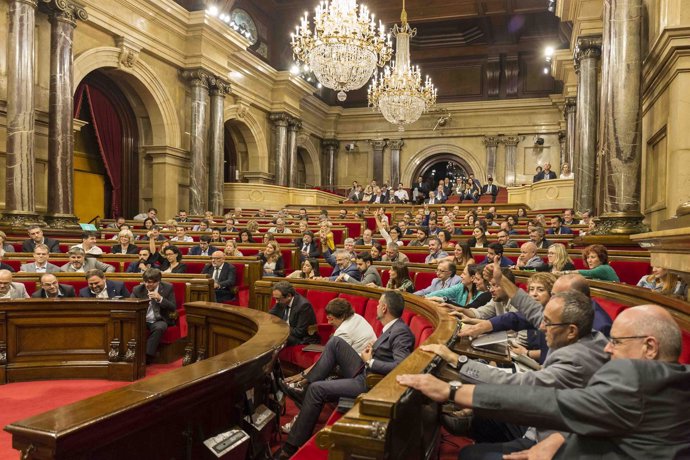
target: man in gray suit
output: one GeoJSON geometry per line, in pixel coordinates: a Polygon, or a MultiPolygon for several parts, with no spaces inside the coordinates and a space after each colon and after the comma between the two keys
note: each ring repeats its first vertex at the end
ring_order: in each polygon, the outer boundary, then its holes
{"type": "Polygon", "coordinates": [[[30,298],[23,283],[12,282],[12,273],[8,270],[0,270],[0,299],[15,299],[30,298]]]}
{"type": "Polygon", "coordinates": [[[344,281],[349,283],[365,285],[372,283],[379,287],[382,286],[382,280],[375,266],[372,265],[373,261],[370,252],[361,252],[356,257],[356,264],[358,269],[361,274],[361,280],[358,280],[344,272],[339,275],[334,281],[344,281]]]}
{"type": "Polygon", "coordinates": [[[70,261],[58,269],[63,272],[88,272],[89,270],[96,269],[100,270],[106,273],[115,271],[115,268],[111,265],[103,263],[92,257],[85,257],[85,252],[82,248],[76,247],[71,247],[68,253],[70,261]]]}
{"type": "Polygon", "coordinates": [[[425,296],[434,292],[454,286],[459,283],[460,283],[461,279],[456,273],[456,265],[450,261],[443,261],[438,264],[436,271],[437,277],[433,279],[431,285],[423,289],[414,292],[415,295],[425,296]]]}
{"type": "Polygon", "coordinates": [[[528,450],[504,457],[508,459],[526,458],[539,453],[541,458],[665,458],[689,458],[690,452],[690,400],[687,396],[690,389],[690,366],[678,364],[681,348],[681,331],[673,317],[664,308],[654,305],[643,305],[625,310],[614,320],[610,341],[604,350],[613,358],[594,374],[585,388],[568,390],[510,385],[463,385],[452,393],[449,384],[428,374],[399,376],[398,383],[418,389],[436,401],[451,400],[461,407],[474,407],[475,413],[505,421],[529,423],[539,427],[560,430],[528,450]]]}
{"type": "Polygon", "coordinates": [[[59,267],[49,262],[49,249],[47,245],[43,244],[37,244],[34,249],[33,253],[34,261],[33,263],[22,264],[20,267],[20,272],[39,273],[53,273],[61,271],[59,267]]]}

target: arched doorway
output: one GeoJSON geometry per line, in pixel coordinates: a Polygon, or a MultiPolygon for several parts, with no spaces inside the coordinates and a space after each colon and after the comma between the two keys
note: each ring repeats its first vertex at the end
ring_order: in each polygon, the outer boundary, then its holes
{"type": "Polygon", "coordinates": [[[139,212],[139,134],[134,111],[123,91],[104,71],[96,70],[87,75],[79,84],[75,93],[75,118],[87,123],[75,137],[75,168],[74,175],[75,213],[81,221],[88,221],[97,215],[104,217],[114,217],[120,215],[131,217],[139,212]]]}
{"type": "Polygon", "coordinates": [[[454,190],[456,183],[467,177],[474,172],[469,163],[457,155],[449,153],[441,153],[432,156],[421,162],[415,170],[413,177],[415,181],[420,175],[429,189],[435,189],[439,181],[448,177],[454,190]]]}

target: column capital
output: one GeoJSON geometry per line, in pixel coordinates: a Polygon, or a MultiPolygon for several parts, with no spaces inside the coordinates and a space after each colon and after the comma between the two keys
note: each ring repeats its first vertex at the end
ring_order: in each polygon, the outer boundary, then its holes
{"type": "Polygon", "coordinates": [[[276,113],[271,113],[269,116],[270,121],[272,121],[275,126],[283,127],[287,127],[292,117],[284,112],[280,112],[276,113]]]}
{"type": "Polygon", "coordinates": [[[302,121],[296,118],[291,117],[288,121],[288,130],[296,132],[300,130],[302,126],[302,121]]]}
{"type": "Polygon", "coordinates": [[[392,139],[388,141],[388,145],[391,150],[399,150],[403,147],[404,143],[404,139],[392,139]]]}
{"type": "Polygon", "coordinates": [[[520,136],[502,136],[501,141],[504,145],[509,146],[517,146],[520,140],[520,136]]]}
{"type": "Polygon", "coordinates": [[[559,142],[564,142],[567,138],[567,133],[564,131],[560,131],[559,130],[558,135],[559,142]]]}
{"type": "Polygon", "coordinates": [[[485,136],[483,140],[483,144],[487,147],[497,147],[499,143],[501,143],[502,139],[500,137],[496,136],[485,136]]]}
{"type": "Polygon", "coordinates": [[[379,140],[368,140],[368,143],[372,146],[375,151],[381,151],[386,147],[387,143],[387,141],[382,139],[377,139],[379,140]]]}
{"type": "Polygon", "coordinates": [[[15,3],[18,3],[25,4],[31,7],[36,8],[38,5],[38,0],[14,0],[15,3]]]}
{"type": "Polygon", "coordinates": [[[323,147],[327,149],[330,148],[337,150],[339,147],[340,142],[336,139],[324,139],[321,141],[322,147],[323,147]]]}
{"type": "Polygon", "coordinates": [[[591,35],[589,36],[582,36],[577,38],[574,54],[575,67],[576,71],[579,71],[580,63],[582,59],[594,58],[598,58],[601,56],[602,40],[602,35],[591,35]]]}
{"type": "Polygon", "coordinates": [[[577,107],[576,98],[574,97],[568,97],[565,99],[563,111],[564,116],[567,116],[568,113],[575,113],[576,111],[576,105],[577,107]]]}
{"type": "Polygon", "coordinates": [[[80,20],[84,21],[88,20],[88,14],[83,6],[68,0],[41,0],[39,8],[49,14],[53,19],[71,24],[71,25],[76,26],[76,21],[80,20]]]}
{"type": "Polygon", "coordinates": [[[214,76],[214,80],[210,82],[210,94],[213,96],[219,96],[223,97],[227,94],[230,94],[232,91],[230,83],[217,76],[214,76]]]}
{"type": "Polygon", "coordinates": [[[189,82],[193,86],[201,86],[207,89],[211,86],[215,84],[215,76],[209,72],[204,69],[200,68],[196,68],[194,69],[188,69],[180,71],[180,77],[184,80],[189,82]]]}

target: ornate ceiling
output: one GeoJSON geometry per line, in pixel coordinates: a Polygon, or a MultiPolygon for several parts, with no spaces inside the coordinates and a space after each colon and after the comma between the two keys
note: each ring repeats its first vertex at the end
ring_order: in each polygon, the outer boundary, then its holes
{"type": "MultiPolygon", "coordinates": [[[[567,48],[570,40],[570,24],[562,24],[548,9],[549,0],[405,0],[409,23],[418,30],[417,36],[411,40],[411,58],[413,63],[419,65],[424,73],[430,75],[439,92],[438,102],[512,98],[541,97],[561,91],[561,84],[543,73],[544,63],[543,51],[545,47],[567,48]]],[[[293,62],[288,36],[306,10],[312,15],[318,0],[219,0],[213,3],[222,11],[229,11],[234,8],[244,8],[256,22],[260,42],[253,49],[263,46],[267,52],[266,61],[279,70],[288,70],[293,62]]],[[[360,0],[389,28],[400,21],[402,1],[390,0],[360,0]]],[[[348,107],[363,107],[366,103],[366,87],[350,93],[344,105],[348,107]]],[[[178,0],[187,9],[198,9],[211,4],[210,0],[178,0]]],[[[334,91],[323,89],[316,93],[329,104],[337,104],[334,91]]]]}

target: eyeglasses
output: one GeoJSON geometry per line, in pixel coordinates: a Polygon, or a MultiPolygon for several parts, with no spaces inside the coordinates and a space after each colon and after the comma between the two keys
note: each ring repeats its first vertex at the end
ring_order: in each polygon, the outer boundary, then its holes
{"type": "Polygon", "coordinates": [[[650,337],[648,336],[635,336],[619,337],[615,337],[611,336],[608,340],[610,344],[614,347],[618,346],[619,345],[625,340],[640,339],[650,337]]]}
{"type": "Polygon", "coordinates": [[[553,323],[546,319],[543,319],[542,322],[545,328],[552,327],[563,326],[575,324],[570,322],[553,323]]]}

